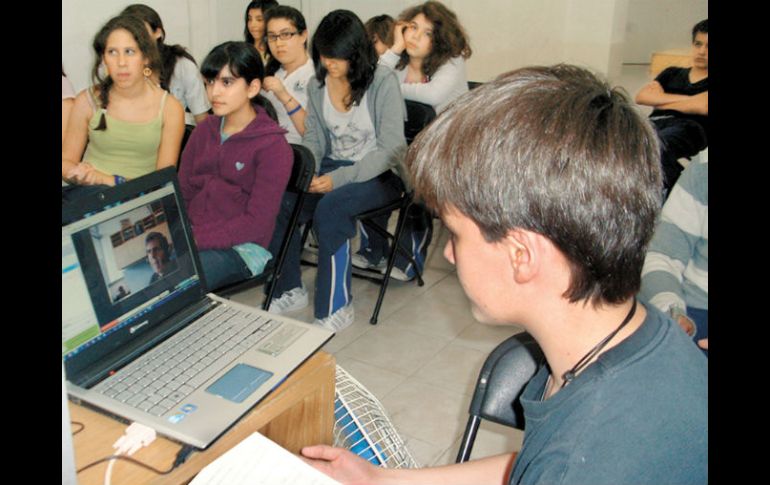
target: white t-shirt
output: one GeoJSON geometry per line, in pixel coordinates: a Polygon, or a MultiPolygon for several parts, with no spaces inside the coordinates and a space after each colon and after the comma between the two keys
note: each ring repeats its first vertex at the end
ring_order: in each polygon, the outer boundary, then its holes
{"type": "Polygon", "coordinates": [[[386,50],[379,59],[379,63],[393,69],[399,81],[404,99],[431,105],[437,114],[446,109],[452,101],[469,90],[467,82],[467,77],[464,59],[458,56],[450,59],[438,68],[430,80],[424,83],[406,83],[407,69],[395,70],[400,57],[390,50],[386,50]]]}
{"type": "MultiPolygon", "coordinates": [[[[315,74],[314,65],[311,58],[309,56],[307,62],[287,76],[283,66],[273,75],[277,78],[281,80],[285,88],[298,103],[307,111],[308,96],[307,89],[309,81],[315,74]]],[[[262,93],[273,105],[277,113],[279,125],[288,131],[286,135],[286,140],[290,143],[300,144],[302,139],[302,135],[300,135],[282,103],[278,99],[273,92],[262,91],[262,93]]],[[[296,105],[292,102],[291,109],[295,109],[296,105]]]]}
{"type": "Polygon", "coordinates": [[[190,60],[184,57],[179,57],[175,65],[174,71],[169,81],[169,92],[180,101],[185,109],[189,108],[189,112],[185,111],[185,123],[191,125],[195,125],[194,115],[207,112],[211,106],[209,102],[205,88],[204,81],[196,65],[190,60]]]}
{"type": "Polygon", "coordinates": [[[331,151],[329,157],[335,160],[347,160],[358,162],[368,153],[377,148],[376,133],[367,105],[367,99],[368,93],[365,93],[360,103],[352,107],[350,111],[343,113],[336,110],[332,104],[328,92],[328,84],[324,88],[323,118],[328,128],[331,141],[331,151]]]}

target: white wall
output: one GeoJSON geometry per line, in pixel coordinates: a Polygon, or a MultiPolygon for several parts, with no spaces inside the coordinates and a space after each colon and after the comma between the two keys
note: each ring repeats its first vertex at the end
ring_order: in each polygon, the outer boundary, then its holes
{"type": "Polygon", "coordinates": [[[698,22],[708,17],[708,0],[629,0],[629,8],[625,43],[622,56],[624,63],[649,63],[652,52],[676,48],[689,48],[691,41],[691,29],[698,22]]]}
{"type": "MultiPolygon", "coordinates": [[[[611,77],[616,77],[622,63],[648,62],[652,51],[689,45],[689,31],[696,21],[707,17],[707,0],[474,0],[445,0],[445,4],[457,13],[470,37],[473,54],[467,65],[470,80],[486,81],[505,71],[528,65],[570,62],[589,67],[611,77]]],[[[167,42],[186,46],[199,63],[213,46],[224,41],[242,39],[244,9],[249,0],[145,0],[161,14],[167,33],[167,42]]],[[[77,90],[88,86],[93,59],[90,46],[94,36],[104,22],[130,4],[132,0],[62,0],[62,63],[77,90]]],[[[345,8],[356,12],[364,21],[372,16],[384,13],[395,16],[406,7],[415,4],[416,0],[282,0],[281,4],[292,5],[304,12],[311,34],[324,15],[335,8],[345,8]]]]}
{"type": "MultiPolygon", "coordinates": [[[[166,31],[166,42],[170,44],[180,44],[186,47],[199,63],[215,45],[228,40],[243,40],[244,10],[249,0],[62,0],[62,62],[65,70],[77,91],[90,85],[90,74],[94,60],[91,44],[95,35],[105,22],[133,3],[143,3],[152,7],[159,13],[166,31]]],[[[300,7],[301,0],[289,1],[284,0],[279,3],[300,7]]]]}

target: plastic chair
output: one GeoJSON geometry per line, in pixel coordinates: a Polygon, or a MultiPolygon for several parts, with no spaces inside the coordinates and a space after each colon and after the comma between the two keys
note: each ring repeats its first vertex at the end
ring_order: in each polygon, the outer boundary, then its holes
{"type": "Polygon", "coordinates": [[[358,215],[357,219],[371,231],[375,232],[388,240],[390,248],[388,255],[386,270],[382,275],[377,271],[355,268],[352,275],[379,283],[380,290],[370,322],[373,326],[377,324],[379,314],[390,279],[391,273],[398,253],[409,260],[415,269],[415,276],[418,286],[425,286],[422,277],[422,272],[413,258],[411,251],[403,247],[399,242],[404,229],[407,216],[414,203],[412,191],[405,191],[400,198],[384,206],[358,215]],[[395,210],[399,211],[395,232],[391,234],[384,228],[374,221],[378,218],[391,214],[395,210]]]}
{"type": "MultiPolygon", "coordinates": [[[[374,326],[377,322],[379,313],[390,279],[390,275],[398,253],[410,261],[415,270],[415,276],[418,286],[423,286],[422,272],[415,261],[410,250],[404,247],[399,243],[410,211],[426,211],[424,207],[414,201],[413,192],[408,186],[401,198],[383,207],[358,215],[358,220],[370,230],[376,232],[388,240],[391,249],[388,254],[388,260],[385,273],[381,278],[374,279],[365,275],[366,270],[357,270],[353,272],[355,276],[363,277],[380,283],[380,290],[370,322],[374,326]],[[395,232],[391,234],[387,231],[387,227],[383,227],[374,221],[390,214],[395,210],[399,210],[399,214],[395,232]]],[[[404,127],[404,133],[407,145],[411,144],[415,137],[436,117],[436,113],[431,105],[409,100],[405,100],[407,115],[404,127]]],[[[406,182],[407,178],[403,172],[403,166],[398,166],[400,178],[406,182]]]]}
{"type": "Polygon", "coordinates": [[[262,307],[266,311],[272,299],[278,279],[281,273],[291,239],[298,226],[298,220],[315,168],[314,158],[310,150],[301,145],[291,144],[293,152],[293,163],[292,172],[286,190],[297,194],[297,198],[291,214],[289,222],[280,247],[279,253],[268,262],[263,272],[254,277],[225,287],[216,291],[220,296],[227,297],[233,294],[269,281],[265,298],[262,307]]]}
{"type": "Polygon", "coordinates": [[[195,127],[196,126],[188,125],[186,123],[181,144],[177,163],[176,168],[178,173],[181,164],[182,158],[182,154],[191,134],[195,127]]]}
{"type": "Polygon", "coordinates": [[[509,338],[497,346],[487,358],[480,372],[469,410],[469,417],[456,460],[458,464],[469,459],[481,419],[483,419],[514,428],[523,430],[525,426],[523,412],[519,399],[525,386],[545,361],[544,356],[539,346],[529,334],[521,333],[509,338]]]}
{"type": "Polygon", "coordinates": [[[408,146],[412,142],[419,132],[427,126],[436,116],[435,110],[430,105],[409,100],[405,100],[407,115],[404,128],[404,134],[408,146]]]}

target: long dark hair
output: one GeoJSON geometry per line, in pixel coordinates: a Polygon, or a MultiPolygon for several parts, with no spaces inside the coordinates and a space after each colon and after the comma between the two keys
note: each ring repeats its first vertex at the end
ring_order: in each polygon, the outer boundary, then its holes
{"type": "MultiPolygon", "coordinates": [[[[301,34],[307,30],[305,19],[301,12],[295,8],[288,6],[278,6],[270,8],[264,16],[265,28],[267,32],[267,25],[270,20],[279,18],[288,20],[297,30],[301,34]]],[[[281,66],[280,62],[271,54],[266,66],[266,72],[268,76],[273,76],[281,66]]],[[[307,40],[305,43],[305,49],[307,49],[307,40]]]]}
{"type": "MultiPolygon", "coordinates": [[[[154,71],[161,68],[160,56],[156,44],[150,36],[142,21],[135,16],[125,15],[119,15],[111,19],[99,30],[94,39],[92,45],[96,55],[91,75],[94,88],[98,93],[101,107],[106,109],[109,101],[109,92],[113,83],[112,78],[108,75],[103,77],[100,71],[106,46],[107,39],[112,32],[119,29],[123,29],[129,32],[134,38],[141,52],[147,60],[147,66],[154,71]]],[[[106,118],[102,115],[96,130],[106,130],[106,118]]]]}
{"type": "Polygon", "coordinates": [[[315,32],[312,39],[312,58],[315,65],[316,77],[323,87],[327,71],[320,60],[320,56],[336,59],[345,59],[349,64],[347,79],[351,85],[351,95],[346,107],[359,104],[374,77],[374,72],[378,62],[378,58],[372,40],[367,34],[362,21],[352,12],[348,10],[333,10],[322,19],[315,32]]]}
{"type": "Polygon", "coordinates": [[[251,34],[248,29],[248,12],[252,9],[260,9],[264,17],[268,10],[279,5],[276,0],[251,0],[245,9],[244,18],[244,41],[253,45],[255,41],[254,37],[251,34]]]}
{"type": "MultiPolygon", "coordinates": [[[[407,9],[400,14],[399,20],[410,21],[419,14],[423,14],[433,25],[432,47],[430,54],[423,60],[422,69],[424,75],[430,78],[441,66],[452,58],[462,56],[465,60],[471,56],[472,52],[468,38],[455,13],[438,1],[428,1],[422,4],[407,9]]],[[[397,71],[409,65],[409,54],[404,50],[396,67],[397,71]]]]}
{"type": "MultiPolygon", "coordinates": [[[[203,61],[200,70],[204,80],[209,81],[214,79],[226,65],[233,76],[244,79],[249,85],[255,78],[262,82],[265,76],[264,66],[257,50],[252,44],[239,41],[228,41],[213,48],[203,61]]],[[[250,100],[253,106],[261,106],[273,120],[277,121],[277,115],[272,103],[265,98],[259,93],[250,100]]]]}
{"type": "Polygon", "coordinates": [[[160,28],[162,35],[157,41],[157,44],[161,58],[162,64],[160,75],[160,84],[163,89],[169,90],[170,80],[173,74],[176,63],[179,57],[184,57],[195,63],[193,56],[182,46],[177,44],[170,46],[164,43],[166,33],[161,19],[159,15],[155,10],[148,6],[143,4],[132,4],[125,8],[120,15],[134,15],[149,25],[153,32],[160,28]]]}

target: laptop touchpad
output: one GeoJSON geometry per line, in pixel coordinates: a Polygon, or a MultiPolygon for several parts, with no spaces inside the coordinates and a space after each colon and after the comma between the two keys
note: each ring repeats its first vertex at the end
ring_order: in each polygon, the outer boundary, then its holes
{"type": "Polygon", "coordinates": [[[224,398],[237,403],[241,403],[258,388],[273,375],[273,373],[244,364],[240,363],[235,366],[206,389],[207,392],[224,398]]]}

